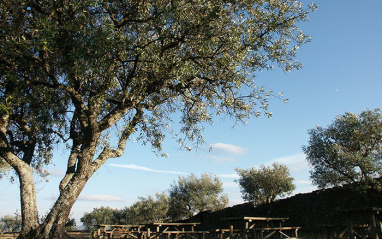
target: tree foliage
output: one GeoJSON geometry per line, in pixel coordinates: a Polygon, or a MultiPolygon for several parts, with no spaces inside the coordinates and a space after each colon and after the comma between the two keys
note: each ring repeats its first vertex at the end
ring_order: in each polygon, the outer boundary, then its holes
{"type": "Polygon", "coordinates": [[[119,210],[108,207],[103,207],[103,206],[99,208],[94,208],[92,212],[86,213],[84,213],[84,216],[80,218],[80,220],[87,229],[90,230],[95,229],[95,225],[104,224],[108,224],[110,225],[117,224],[115,215],[118,211],[119,210]]]}
{"type": "Polygon", "coordinates": [[[80,219],[83,224],[90,230],[94,229],[94,226],[98,224],[106,224],[127,225],[131,225],[148,224],[156,222],[163,222],[167,220],[167,213],[169,205],[167,196],[164,192],[162,193],[157,193],[154,198],[153,196],[143,197],[139,197],[138,201],[132,205],[121,209],[114,209],[107,207],[94,208],[92,212],[83,214],[85,215],[80,219]]]}
{"type": "Polygon", "coordinates": [[[257,205],[264,203],[270,203],[278,197],[283,197],[291,193],[295,189],[295,185],[293,183],[294,178],[290,176],[289,169],[286,165],[281,164],[277,163],[273,163],[272,166],[273,167],[261,165],[258,169],[254,167],[247,169],[241,169],[237,168],[236,170],[239,175],[239,179],[235,181],[238,182],[242,193],[242,197],[245,201],[252,202],[257,205]]]}
{"type": "Polygon", "coordinates": [[[131,224],[137,225],[140,224],[147,224],[156,222],[160,223],[166,221],[168,218],[167,214],[169,206],[168,198],[165,192],[161,193],[156,193],[155,198],[149,195],[147,198],[143,197],[139,197],[138,201],[128,208],[126,208],[128,221],[131,224]]]}
{"type": "Polygon", "coordinates": [[[221,209],[228,205],[228,197],[226,194],[222,194],[223,190],[222,183],[218,177],[211,174],[204,173],[200,178],[193,174],[187,177],[179,177],[178,181],[172,185],[169,191],[169,209],[168,214],[172,220],[180,220],[188,218],[202,211],[211,210],[213,211],[221,209]]]}
{"type": "Polygon", "coordinates": [[[0,156],[15,170],[20,182],[23,228],[21,235],[44,237],[63,236],[66,221],[73,205],[89,178],[110,158],[121,157],[128,139],[134,134],[140,142],[151,144],[154,150],[161,152],[163,140],[169,127],[175,123],[180,123],[178,139],[181,146],[187,146],[187,139],[197,144],[203,142],[201,123],[212,122],[214,115],[228,115],[239,121],[260,114],[259,108],[268,114],[268,93],[253,81],[256,72],[278,66],[287,71],[302,67],[294,58],[298,47],[311,40],[297,28],[297,23],[305,21],[310,10],[314,10],[314,5],[305,8],[297,1],[291,0],[243,1],[197,0],[189,1],[135,0],[117,1],[85,0],[29,1],[9,0],[0,2],[0,156]],[[37,203],[32,173],[37,170],[42,176],[47,175],[43,167],[51,162],[53,149],[58,142],[65,143],[69,150],[66,173],[59,186],[60,192],[56,202],[42,224],[38,225],[37,203]],[[116,145],[109,141],[111,131],[118,132],[116,145]]]}
{"type": "Polygon", "coordinates": [[[345,114],[337,116],[335,120],[325,128],[318,126],[309,131],[310,138],[307,146],[303,146],[303,151],[305,152],[307,161],[312,165],[311,178],[314,184],[321,188],[329,187],[358,182],[365,186],[370,183],[377,182],[373,179],[381,176],[382,170],[382,115],[380,109],[370,110],[367,109],[358,115],[353,113],[347,112],[345,114]]]}
{"type": "Polygon", "coordinates": [[[65,230],[68,231],[72,231],[76,230],[76,222],[74,218],[70,218],[69,220],[69,217],[65,225],[65,230]]]}
{"type": "Polygon", "coordinates": [[[21,217],[20,215],[16,213],[15,215],[6,215],[0,218],[0,233],[2,233],[6,232],[11,233],[19,232],[21,228],[21,217]]]}

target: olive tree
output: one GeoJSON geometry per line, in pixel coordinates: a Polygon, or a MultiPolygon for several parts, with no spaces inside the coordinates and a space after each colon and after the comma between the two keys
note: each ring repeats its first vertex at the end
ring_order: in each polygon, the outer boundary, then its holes
{"type": "Polygon", "coordinates": [[[217,176],[211,174],[203,173],[199,179],[195,174],[191,174],[190,176],[184,177],[179,176],[178,182],[173,183],[169,191],[169,206],[168,215],[173,220],[180,220],[189,218],[198,213],[203,211],[210,210],[214,211],[217,210],[222,209],[228,205],[228,196],[223,193],[223,184],[217,176]]]}
{"type": "Polygon", "coordinates": [[[303,146],[303,150],[306,155],[306,160],[312,165],[311,178],[314,184],[320,188],[324,188],[352,183],[359,183],[362,187],[368,184],[378,182],[374,179],[382,175],[382,115],[380,109],[371,110],[367,109],[358,115],[350,112],[337,116],[333,122],[325,128],[320,126],[309,130],[310,139],[307,146],[303,146]]]}
{"type": "Polygon", "coordinates": [[[239,176],[239,179],[234,181],[238,182],[242,193],[242,197],[245,201],[252,202],[256,205],[264,203],[270,203],[274,201],[277,197],[283,197],[291,193],[295,189],[295,185],[293,183],[294,178],[290,176],[289,169],[286,165],[281,164],[277,163],[273,163],[272,167],[263,165],[260,165],[259,168],[254,167],[247,169],[241,169],[237,168],[236,170],[239,176]]]}
{"type": "Polygon", "coordinates": [[[148,196],[147,198],[143,197],[139,197],[139,200],[129,207],[127,207],[122,211],[125,211],[126,216],[125,216],[127,224],[132,224],[136,225],[141,224],[146,224],[158,222],[163,222],[168,220],[167,214],[169,206],[169,200],[166,193],[162,192],[163,193],[156,193],[155,198],[152,196],[148,196]]]}
{"type": "Polygon", "coordinates": [[[6,232],[11,233],[19,232],[21,228],[21,217],[20,215],[16,213],[15,215],[6,215],[0,218],[0,233],[2,233],[6,232]]]}
{"type": "Polygon", "coordinates": [[[114,209],[109,207],[105,207],[101,206],[100,208],[94,208],[92,212],[84,213],[83,217],[80,218],[80,220],[83,224],[88,230],[92,230],[96,228],[95,226],[101,224],[117,224],[115,214],[117,214],[118,210],[119,209],[114,209]]]}
{"type": "Polygon", "coordinates": [[[314,5],[306,7],[294,0],[237,1],[204,0],[180,1],[144,0],[109,1],[97,0],[63,0],[51,1],[7,0],[0,3],[0,158],[14,169],[20,183],[22,226],[20,237],[65,237],[65,224],[71,209],[89,179],[110,158],[120,157],[132,135],[145,144],[150,144],[160,155],[164,138],[173,125],[178,123],[176,135],[181,145],[189,147],[187,142],[202,143],[202,123],[212,123],[215,115],[228,115],[240,122],[251,116],[260,116],[261,110],[268,115],[268,92],[254,82],[255,73],[278,66],[287,72],[302,66],[295,58],[297,49],[311,39],[299,30],[297,24],[306,20],[309,12],[315,9],[314,5]],[[39,223],[33,172],[38,171],[42,177],[46,175],[44,166],[52,162],[55,146],[63,144],[68,147],[67,170],[59,186],[59,196],[43,222],[39,223]],[[116,132],[117,142],[110,140],[110,134],[116,132]]]}

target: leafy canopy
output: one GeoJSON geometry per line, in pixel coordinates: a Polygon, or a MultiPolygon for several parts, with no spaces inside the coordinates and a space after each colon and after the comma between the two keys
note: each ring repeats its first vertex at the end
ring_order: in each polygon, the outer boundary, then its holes
{"type": "Polygon", "coordinates": [[[0,156],[17,172],[21,182],[22,213],[25,230],[33,230],[37,224],[37,214],[35,192],[22,193],[27,189],[34,190],[31,172],[36,171],[45,176],[44,166],[51,162],[56,143],[65,143],[70,152],[67,162],[66,174],[60,184],[60,194],[46,220],[36,233],[55,234],[49,230],[63,231],[63,226],[72,206],[88,180],[109,158],[121,157],[127,142],[133,136],[142,143],[151,145],[156,152],[161,153],[164,137],[172,129],[181,146],[187,146],[189,141],[199,144],[203,142],[202,123],[212,123],[214,116],[227,115],[240,122],[263,112],[269,116],[268,101],[269,93],[255,83],[255,73],[278,66],[287,72],[302,67],[295,59],[297,48],[311,40],[296,25],[306,20],[309,12],[315,10],[315,4],[304,8],[301,2],[293,0],[223,0],[181,0],[177,1],[155,0],[86,0],[28,1],[8,0],[0,2],[0,156]],[[117,137],[111,139],[110,132],[118,132],[117,137]],[[59,222],[56,228],[48,224],[59,222]]]}
{"type": "Polygon", "coordinates": [[[278,197],[283,197],[291,193],[295,189],[295,185],[293,183],[294,178],[290,177],[289,168],[285,165],[277,163],[273,163],[272,166],[273,167],[261,165],[258,169],[254,167],[247,169],[241,169],[237,168],[236,170],[239,175],[239,179],[235,181],[238,182],[240,186],[242,194],[242,197],[245,201],[252,202],[257,205],[264,203],[270,203],[278,197]]]}
{"type": "Polygon", "coordinates": [[[119,210],[108,207],[103,207],[103,206],[99,208],[94,208],[92,212],[86,213],[84,213],[84,216],[80,218],[80,220],[87,229],[91,230],[96,229],[96,225],[103,224],[108,224],[110,225],[117,224],[115,215],[118,211],[119,210]]]}
{"type": "Polygon", "coordinates": [[[169,206],[169,200],[165,192],[160,193],[156,193],[155,198],[152,196],[148,196],[147,198],[143,197],[139,197],[139,200],[129,207],[122,209],[122,211],[127,222],[134,225],[143,224],[158,223],[166,221],[168,218],[167,214],[169,206]]]}
{"type": "Polygon", "coordinates": [[[119,136],[122,140],[118,146],[124,145],[124,139],[134,131],[140,131],[138,138],[160,150],[165,131],[172,122],[171,113],[180,112],[179,122],[183,125],[179,131],[186,136],[178,138],[181,144],[185,138],[202,143],[200,122],[212,122],[213,114],[229,114],[240,122],[252,115],[259,115],[258,108],[262,108],[268,114],[268,93],[253,83],[254,72],[272,68],[276,64],[286,71],[301,67],[300,63],[294,60],[297,48],[311,39],[299,30],[296,24],[307,19],[308,11],[304,9],[301,3],[294,1],[207,1],[203,0],[183,1],[103,1],[92,0],[82,1],[45,1],[37,3],[27,1],[20,4],[14,1],[2,2],[1,33],[1,63],[0,75],[2,90],[2,108],[16,117],[10,117],[8,143],[13,146],[13,151],[22,153],[23,148],[16,144],[26,138],[39,148],[29,147],[37,165],[48,163],[55,133],[65,140],[72,139],[72,148],[81,146],[85,138],[84,132],[91,132],[102,150],[108,146],[107,137],[108,129],[116,125],[121,132],[119,136]]]}
{"type": "Polygon", "coordinates": [[[228,197],[223,191],[222,183],[218,177],[211,174],[203,173],[200,178],[193,174],[184,178],[180,176],[178,182],[171,185],[169,192],[169,207],[168,216],[174,221],[189,218],[198,213],[203,211],[210,210],[215,211],[223,208],[228,205],[228,197]]]}
{"type": "Polygon", "coordinates": [[[365,185],[369,183],[376,182],[374,179],[381,176],[382,170],[382,115],[380,109],[371,110],[367,109],[358,115],[353,113],[347,112],[345,114],[337,116],[335,120],[325,128],[318,126],[309,131],[310,138],[307,146],[303,146],[303,150],[306,155],[306,160],[312,165],[311,178],[314,184],[321,188],[341,185],[358,182],[365,185]]]}
{"type": "Polygon", "coordinates": [[[21,217],[20,215],[16,213],[15,215],[6,215],[0,218],[0,233],[12,233],[19,232],[21,228],[21,217]]]}

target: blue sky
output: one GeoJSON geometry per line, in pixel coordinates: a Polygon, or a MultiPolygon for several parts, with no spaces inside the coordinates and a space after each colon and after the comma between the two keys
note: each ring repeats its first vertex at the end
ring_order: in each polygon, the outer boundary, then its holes
{"type": "MultiPolygon", "coordinates": [[[[268,165],[275,161],[285,164],[289,167],[297,188],[293,194],[308,192],[316,189],[309,180],[309,167],[300,148],[308,142],[307,130],[318,125],[326,126],[338,115],[348,111],[359,113],[367,108],[372,109],[382,106],[382,1],[378,0],[357,1],[353,0],[319,0],[314,2],[319,5],[318,10],[310,15],[310,21],[300,25],[304,32],[312,37],[312,42],[301,47],[297,57],[304,65],[303,69],[286,74],[279,70],[258,73],[258,82],[276,93],[281,91],[290,101],[286,104],[277,99],[271,99],[270,110],[274,113],[272,118],[263,117],[249,120],[246,125],[238,125],[234,127],[231,120],[216,119],[214,125],[206,125],[204,136],[207,142],[196,151],[187,152],[178,149],[177,143],[169,138],[165,142],[164,151],[169,154],[168,158],[156,157],[149,147],[131,141],[127,147],[125,153],[121,158],[109,160],[89,181],[72,210],[72,215],[80,225],[80,218],[84,212],[89,212],[94,208],[105,206],[120,208],[131,205],[141,196],[146,197],[169,189],[171,184],[180,176],[185,176],[191,173],[199,175],[203,173],[212,173],[219,176],[230,199],[230,205],[243,203],[238,185],[234,182],[236,175],[235,168],[248,168],[262,164],[268,165]]],[[[65,171],[65,151],[58,149],[55,154],[55,166],[50,166],[49,183],[37,183],[37,191],[40,215],[44,215],[52,205],[58,194],[58,184],[65,171]]],[[[20,211],[18,183],[12,184],[5,178],[0,181],[0,217],[20,211]]],[[[311,1],[302,1],[307,5],[311,1]]]]}

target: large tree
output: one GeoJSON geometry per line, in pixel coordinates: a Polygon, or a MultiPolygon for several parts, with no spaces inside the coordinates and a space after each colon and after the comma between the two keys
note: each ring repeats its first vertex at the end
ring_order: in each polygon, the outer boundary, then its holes
{"type": "Polygon", "coordinates": [[[240,186],[242,194],[242,197],[245,201],[252,202],[256,205],[264,203],[270,203],[274,201],[277,197],[283,197],[291,193],[295,189],[295,185],[293,183],[294,178],[290,176],[289,169],[286,165],[277,163],[273,163],[272,167],[263,165],[260,165],[259,168],[254,167],[247,169],[241,169],[237,168],[236,170],[239,176],[239,179],[235,181],[238,182],[240,186]]]}
{"type": "Polygon", "coordinates": [[[212,122],[213,116],[227,114],[241,122],[251,116],[258,116],[261,107],[267,115],[268,93],[254,83],[255,72],[278,66],[287,71],[302,66],[294,59],[298,47],[310,40],[297,28],[297,23],[306,20],[308,12],[315,9],[314,5],[305,8],[298,1],[286,0],[243,1],[229,0],[222,1],[218,0],[167,1],[159,0],[83,0],[40,0],[7,0],[0,3],[0,157],[15,170],[20,182],[20,189],[23,226],[20,236],[40,237],[65,236],[65,224],[74,203],[89,179],[109,158],[121,157],[128,139],[134,134],[144,143],[149,143],[160,152],[162,142],[170,125],[175,121],[180,123],[179,142],[186,147],[185,139],[199,144],[203,141],[201,123],[212,122]],[[36,170],[44,177],[44,166],[51,162],[53,149],[57,143],[64,143],[69,149],[66,173],[59,186],[60,194],[43,223],[39,225],[33,175],[36,170]],[[109,139],[109,132],[117,132],[117,144],[112,145],[109,139]]]}
{"type": "Polygon", "coordinates": [[[222,209],[228,205],[228,196],[223,193],[223,185],[219,178],[215,175],[205,173],[199,178],[194,174],[184,177],[179,176],[178,182],[172,184],[169,193],[169,204],[168,215],[173,220],[181,220],[189,218],[202,211],[211,210],[213,211],[222,209]]]}
{"type": "Polygon", "coordinates": [[[329,125],[325,128],[318,126],[309,131],[310,138],[308,146],[303,146],[303,150],[306,155],[306,160],[312,165],[311,178],[314,184],[320,188],[324,188],[352,183],[357,183],[363,187],[378,182],[375,179],[381,176],[382,172],[382,115],[380,109],[370,110],[367,109],[358,115],[350,112],[340,115],[329,125]]]}

